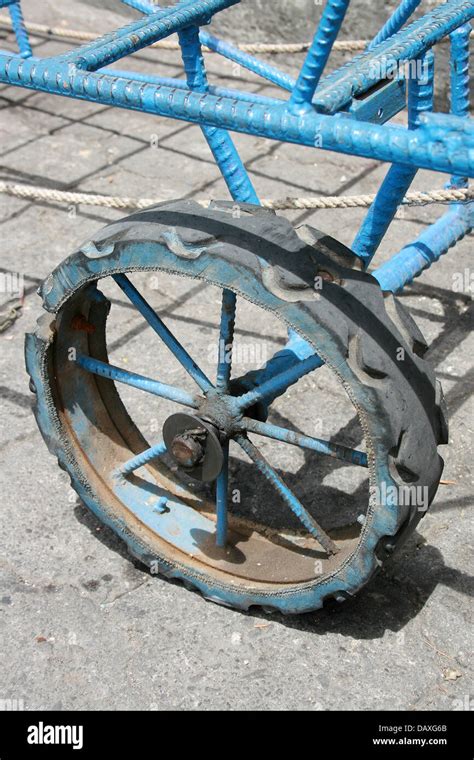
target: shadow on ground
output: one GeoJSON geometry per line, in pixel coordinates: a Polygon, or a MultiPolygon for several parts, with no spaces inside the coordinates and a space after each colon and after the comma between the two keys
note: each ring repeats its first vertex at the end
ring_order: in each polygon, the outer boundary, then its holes
{"type": "MultiPolygon", "coordinates": [[[[420,533],[416,532],[407,543],[356,597],[341,604],[332,602],[322,610],[297,616],[285,616],[279,613],[267,613],[258,608],[247,613],[235,611],[239,614],[247,615],[276,623],[293,629],[321,635],[331,632],[362,640],[369,640],[383,637],[386,631],[401,632],[406,624],[417,616],[438,586],[457,591],[469,597],[474,596],[474,577],[447,566],[440,551],[435,547],[426,543],[420,533]]],[[[80,501],[75,508],[75,516],[103,545],[127,559],[144,577],[149,574],[142,564],[130,555],[124,543],[108,528],[102,525],[97,519],[80,501]]],[[[170,583],[180,585],[178,580],[166,580],[170,583]]],[[[213,604],[203,599],[202,604],[213,604]]]]}

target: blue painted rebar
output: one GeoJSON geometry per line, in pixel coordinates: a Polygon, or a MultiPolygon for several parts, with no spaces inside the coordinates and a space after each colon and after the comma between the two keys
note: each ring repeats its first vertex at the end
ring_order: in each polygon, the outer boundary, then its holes
{"type": "Polygon", "coordinates": [[[219,39],[205,31],[201,31],[200,35],[201,43],[211,50],[234,62],[261,77],[286,90],[291,91],[295,85],[295,81],[293,77],[281,71],[276,67],[251,55],[241,50],[230,43],[219,39]]]}
{"type": "Polygon", "coordinates": [[[179,388],[156,381],[136,373],[129,372],[129,371],[87,356],[79,355],[74,362],[87,371],[102,377],[126,384],[149,393],[183,405],[192,408],[198,408],[199,405],[197,399],[191,394],[179,388]]]}
{"type": "MultiPolygon", "coordinates": [[[[171,88],[176,88],[184,90],[189,90],[187,82],[183,79],[147,74],[141,72],[124,70],[104,67],[104,69],[97,70],[132,82],[144,83],[171,88]]],[[[259,103],[263,105],[282,105],[286,102],[280,98],[264,96],[256,93],[241,91],[209,84],[208,91],[217,97],[222,97],[250,103],[259,103]]],[[[40,63],[44,59],[35,56],[31,56],[29,60],[40,63]]],[[[0,49],[0,54],[11,55],[10,51],[0,49]]]]}
{"type": "MultiPolygon", "coordinates": [[[[110,74],[133,81],[180,89],[185,90],[189,89],[187,82],[185,80],[130,71],[121,70],[114,68],[109,69],[104,69],[104,72],[110,74]]],[[[222,87],[209,84],[208,91],[215,96],[229,98],[245,102],[255,102],[266,105],[281,105],[284,101],[281,99],[264,96],[257,93],[246,92],[222,87]]]]}
{"type": "Polygon", "coordinates": [[[13,29],[21,56],[24,58],[28,58],[32,56],[32,51],[27,30],[26,29],[24,21],[20,2],[15,2],[8,5],[8,8],[11,19],[13,29]]]}
{"type": "Polygon", "coordinates": [[[74,52],[59,56],[57,60],[67,60],[74,63],[78,68],[89,71],[94,71],[113,62],[140,50],[188,26],[206,24],[215,12],[236,4],[240,0],[179,0],[175,6],[157,11],[114,32],[78,48],[74,52]]]}
{"type": "MultiPolygon", "coordinates": [[[[390,168],[353,242],[352,249],[364,262],[365,268],[369,265],[396,214],[398,208],[409,189],[417,173],[417,169],[403,164],[394,164],[390,168]]],[[[429,51],[411,63],[416,66],[416,72],[411,72],[413,77],[409,79],[408,96],[408,129],[416,129],[421,125],[421,115],[432,110],[434,94],[434,53],[429,51]]]]}
{"type": "MultiPolygon", "coordinates": [[[[234,62],[261,77],[286,90],[291,91],[295,84],[295,80],[274,66],[258,59],[251,55],[242,51],[237,47],[229,43],[219,39],[205,30],[200,30],[200,39],[201,43],[214,52],[219,54],[225,58],[234,62]]],[[[146,0],[123,0],[127,4],[144,13],[151,14],[156,11],[156,6],[146,0]]]]}
{"type": "MultiPolygon", "coordinates": [[[[221,319],[220,323],[216,388],[219,393],[229,393],[230,387],[232,350],[234,335],[236,304],[236,294],[224,288],[222,295],[221,319]]],[[[216,482],[216,544],[220,547],[224,547],[227,541],[228,517],[229,442],[225,441],[222,447],[224,456],[222,468],[216,482]]]]}
{"type": "Polygon", "coordinates": [[[306,528],[319,542],[328,554],[335,554],[339,551],[338,548],[332,540],[318,524],[266,460],[257,448],[243,435],[238,435],[235,439],[240,446],[254,463],[257,468],[272,484],[289,507],[306,528]]]}
{"type": "Polygon", "coordinates": [[[373,40],[369,43],[368,47],[369,51],[379,44],[392,36],[400,30],[408,20],[420,4],[422,0],[403,0],[395,10],[382,28],[373,40]]]}
{"type": "MultiPolygon", "coordinates": [[[[288,331],[288,341],[283,349],[279,350],[268,360],[264,366],[256,370],[251,370],[244,375],[238,378],[239,386],[249,390],[261,386],[269,380],[294,366],[299,365],[301,360],[315,355],[314,348],[291,328],[288,331]]],[[[265,406],[269,406],[281,393],[276,391],[273,396],[268,394],[265,398],[265,406]]],[[[325,363],[320,359],[320,367],[325,363]]]]}
{"type": "Polygon", "coordinates": [[[230,136],[227,131],[211,126],[202,126],[202,130],[214,157],[233,199],[238,201],[259,204],[259,199],[238,152],[230,136]]]}
{"type": "Polygon", "coordinates": [[[412,72],[409,79],[408,94],[408,129],[415,129],[420,127],[422,114],[433,111],[434,93],[434,71],[435,57],[433,51],[430,50],[410,63],[409,71],[414,63],[415,68],[415,72],[412,72]]]}
{"type": "Polygon", "coordinates": [[[192,0],[179,0],[174,6],[163,9],[156,8],[149,12],[149,16],[153,16],[153,18],[146,18],[134,21],[118,29],[106,33],[96,38],[58,56],[57,60],[74,61],[80,55],[88,56],[99,50],[103,49],[110,45],[117,46],[125,44],[126,40],[134,35],[136,36],[156,21],[165,19],[171,13],[184,8],[194,1],[192,0]]]}
{"type": "Polygon", "coordinates": [[[220,127],[290,143],[313,146],[318,143],[323,149],[397,163],[405,163],[423,168],[470,176],[474,175],[474,164],[471,146],[474,139],[474,129],[470,120],[448,115],[425,115],[415,139],[410,131],[400,127],[364,123],[363,128],[357,121],[331,117],[312,112],[300,116],[290,114],[285,106],[266,106],[255,103],[242,103],[212,95],[136,83],[116,77],[76,70],[47,59],[39,63],[23,60],[18,56],[0,55],[0,81],[33,89],[178,119],[188,122],[220,127]]]}
{"type": "Polygon", "coordinates": [[[371,274],[379,281],[382,290],[387,291],[398,292],[438,259],[467,234],[472,231],[474,224],[474,202],[454,205],[441,218],[424,230],[416,240],[404,248],[387,262],[371,274]]]}
{"type": "Polygon", "coordinates": [[[354,57],[351,61],[323,78],[315,94],[313,102],[319,111],[332,114],[348,106],[353,97],[365,93],[380,81],[382,72],[405,61],[411,61],[424,53],[440,40],[459,26],[471,20],[474,15],[474,5],[471,0],[451,0],[441,4],[374,48],[354,57]]]}
{"type": "Polygon", "coordinates": [[[341,445],[320,439],[303,435],[287,429],[269,423],[263,422],[249,418],[243,418],[241,425],[244,430],[296,446],[312,450],[320,454],[332,457],[351,464],[367,467],[367,455],[363,452],[341,445]]]}
{"type": "MultiPolygon", "coordinates": [[[[243,163],[228,132],[214,127],[202,126],[202,130],[229,190],[234,200],[251,203],[259,204],[259,200],[243,163]]],[[[231,290],[223,289],[221,319],[218,351],[217,390],[224,393],[228,392],[231,370],[231,356],[226,353],[232,349],[235,322],[236,296],[231,290]]],[[[205,66],[202,53],[198,27],[189,27],[179,32],[179,38],[188,86],[191,90],[206,93],[209,89],[205,66]]],[[[225,546],[227,539],[228,511],[228,483],[229,445],[227,441],[223,447],[224,459],[222,469],[217,480],[216,491],[216,542],[219,547],[225,546]]]]}
{"type": "Polygon", "coordinates": [[[222,445],[222,451],[224,456],[222,469],[216,481],[216,545],[223,548],[227,542],[228,520],[228,491],[229,469],[229,440],[222,445]]]}
{"type": "MultiPolygon", "coordinates": [[[[259,203],[258,197],[242,161],[228,132],[214,127],[202,126],[202,130],[218,166],[233,198],[242,202],[259,203]]],[[[179,37],[188,85],[191,90],[204,93],[208,93],[208,83],[199,36],[199,31],[197,27],[189,27],[179,32],[179,37]]]]}
{"type": "Polygon", "coordinates": [[[310,110],[315,91],[325,67],[331,51],[340,29],[349,4],[351,0],[327,0],[327,2],[311,45],[309,49],[289,102],[291,111],[310,110]]]}
{"type": "MultiPolygon", "coordinates": [[[[214,127],[202,126],[202,130],[229,190],[234,199],[242,202],[259,203],[257,195],[241,159],[228,132],[214,127]]],[[[218,391],[225,393],[229,390],[231,367],[231,356],[227,352],[232,350],[235,320],[236,296],[232,291],[223,289],[218,354],[218,363],[216,387],[218,391]]],[[[209,89],[199,34],[198,27],[189,27],[179,32],[179,37],[188,85],[191,90],[206,93],[209,89]]],[[[229,443],[225,442],[223,446],[224,462],[216,484],[216,543],[219,548],[225,546],[227,541],[228,517],[228,487],[229,443]]]]}
{"type": "Polygon", "coordinates": [[[219,340],[218,363],[216,384],[216,388],[219,392],[226,393],[229,391],[229,385],[231,373],[232,361],[232,350],[234,335],[236,304],[236,296],[232,291],[225,289],[222,294],[222,302],[219,340]]]}
{"type": "Polygon", "coordinates": [[[236,398],[235,405],[237,410],[242,411],[257,403],[266,401],[268,397],[274,398],[282,393],[290,386],[294,384],[302,377],[320,366],[323,362],[316,354],[312,354],[307,358],[299,361],[282,372],[276,375],[271,377],[259,386],[236,398]]]}
{"type": "Polygon", "coordinates": [[[124,477],[130,474],[139,468],[158,458],[167,452],[167,448],[164,442],[161,442],[157,444],[132,458],[122,465],[117,471],[118,474],[124,477]]]}
{"type": "MultiPolygon", "coordinates": [[[[453,115],[461,117],[469,117],[470,109],[470,84],[469,69],[471,24],[465,24],[450,35],[451,50],[450,51],[450,92],[451,106],[450,110],[453,115]]],[[[468,178],[464,176],[459,176],[453,175],[450,180],[449,187],[454,188],[464,188],[468,186],[468,178]]]]}
{"type": "Polygon", "coordinates": [[[129,299],[136,307],[150,326],[157,334],[173,354],[178,361],[204,392],[208,390],[214,386],[204,373],[194,361],[168,328],[127,277],[122,274],[112,275],[115,281],[129,299]]]}

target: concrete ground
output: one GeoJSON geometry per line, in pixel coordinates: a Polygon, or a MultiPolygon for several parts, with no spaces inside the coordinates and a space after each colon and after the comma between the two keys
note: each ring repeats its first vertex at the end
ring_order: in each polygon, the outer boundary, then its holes
{"type": "MultiPolygon", "coordinates": [[[[471,626],[472,466],[473,306],[468,284],[472,273],[472,238],[467,238],[411,287],[402,298],[430,342],[429,358],[444,386],[451,425],[451,444],[443,451],[446,467],[436,502],[404,549],[358,597],[337,608],[292,618],[261,613],[243,614],[211,604],[177,584],[152,576],[129,558],[123,546],[80,503],[43,443],[34,420],[23,359],[24,333],[33,329],[41,310],[35,288],[57,263],[99,227],[123,214],[105,209],[41,204],[1,196],[1,275],[23,274],[27,294],[21,317],[0,336],[0,487],[2,511],[0,699],[22,699],[26,709],[375,709],[472,709],[471,626]]],[[[2,86],[0,90],[0,178],[58,188],[128,196],[226,198],[225,189],[198,127],[2,86]]],[[[261,197],[375,192],[386,169],[376,163],[237,135],[236,140],[261,197]]],[[[217,313],[214,292],[187,283],[143,281],[148,296],[189,348],[194,347],[204,366],[211,366],[210,337],[217,313]]],[[[322,431],[357,446],[360,436],[339,388],[328,383],[329,397],[320,381],[305,383],[297,401],[291,394],[278,410],[283,419],[295,412],[297,425],[324,423],[322,431]]],[[[353,482],[348,468],[330,469],[286,448],[277,465],[307,494],[324,497],[329,519],[331,503],[351,512],[364,493],[364,482],[353,482]]],[[[113,359],[140,372],[157,345],[136,314],[115,294],[118,323],[111,337],[113,359]]],[[[70,0],[57,15],[57,3],[23,1],[29,20],[97,31],[123,21],[123,17],[70,0]]],[[[380,252],[378,263],[413,238],[441,211],[439,206],[408,209],[394,222],[380,252]]],[[[349,244],[364,214],[358,210],[287,214],[295,221],[311,223],[349,244]]],[[[284,341],[268,314],[256,322],[245,312],[237,335],[243,344],[274,351],[284,341]]],[[[181,76],[179,58],[173,53],[147,51],[135,56],[131,68],[181,76]]],[[[257,92],[272,92],[247,73],[208,57],[210,73],[228,86],[244,86],[257,92]]],[[[252,469],[236,460],[232,469],[251,513],[261,501],[263,487],[252,469]]],[[[68,45],[34,36],[37,55],[57,54],[68,45]]],[[[415,188],[441,187],[446,178],[420,171],[415,188]]],[[[294,72],[301,58],[277,60],[284,69],[294,72]]],[[[137,406],[140,423],[151,426],[149,408],[137,406]]],[[[0,46],[12,47],[10,36],[0,46]]]]}

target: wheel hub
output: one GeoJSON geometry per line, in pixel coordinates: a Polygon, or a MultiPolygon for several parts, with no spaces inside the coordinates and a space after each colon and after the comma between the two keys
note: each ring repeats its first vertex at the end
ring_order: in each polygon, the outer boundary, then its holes
{"type": "Polygon", "coordinates": [[[163,428],[163,438],[168,451],[176,463],[195,479],[205,482],[212,482],[217,478],[222,469],[224,458],[218,429],[210,423],[192,414],[179,413],[171,416],[165,421],[163,428]]]}

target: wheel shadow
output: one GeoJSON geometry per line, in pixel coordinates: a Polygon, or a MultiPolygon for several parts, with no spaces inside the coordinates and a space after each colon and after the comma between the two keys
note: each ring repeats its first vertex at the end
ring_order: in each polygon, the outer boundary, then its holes
{"type": "Polygon", "coordinates": [[[257,609],[249,611],[251,616],[280,624],[292,629],[323,635],[327,633],[336,633],[359,640],[369,640],[383,637],[387,631],[402,632],[406,625],[420,613],[437,587],[442,585],[446,592],[439,595],[438,604],[451,608],[455,602],[449,593],[450,589],[470,597],[474,597],[474,577],[446,565],[441,553],[436,547],[425,543],[421,535],[416,531],[407,544],[372,580],[357,596],[340,604],[332,601],[321,610],[297,616],[286,616],[279,613],[269,614],[257,609]]]}
{"type": "MultiPolygon", "coordinates": [[[[247,612],[232,610],[230,614],[246,615],[258,620],[317,635],[333,633],[360,640],[369,640],[383,637],[387,631],[402,632],[406,625],[420,613],[438,586],[444,587],[445,592],[438,595],[438,604],[451,608],[458,603],[448,592],[453,591],[470,597],[474,597],[474,577],[446,565],[441,552],[434,546],[425,542],[419,533],[415,532],[408,542],[356,596],[340,604],[332,601],[322,609],[309,613],[291,616],[276,612],[270,613],[258,608],[252,608],[247,612]]],[[[88,529],[90,533],[106,547],[133,564],[136,572],[145,577],[150,574],[143,564],[130,554],[124,542],[109,528],[103,525],[79,499],[74,510],[76,519],[88,529]]],[[[181,586],[181,581],[167,578],[166,582],[181,586]]]]}

